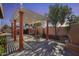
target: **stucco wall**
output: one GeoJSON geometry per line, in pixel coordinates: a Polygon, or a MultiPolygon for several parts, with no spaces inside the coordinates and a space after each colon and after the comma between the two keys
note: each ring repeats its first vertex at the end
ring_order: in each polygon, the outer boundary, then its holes
{"type": "MultiPolygon", "coordinates": [[[[60,36],[64,35],[68,35],[70,40],[70,42],[68,43],[66,43],[66,47],[67,49],[76,53],[77,53],[78,56],[79,54],[79,24],[73,24],[71,27],[71,29],[67,34],[65,30],[63,30],[65,29],[60,27],[58,28],[57,29],[58,32],[56,33],[60,36]]],[[[55,35],[55,29],[53,28],[49,28],[49,35],[55,35]]],[[[46,33],[46,27],[45,29],[45,35],[46,33]]]]}
{"type": "MultiPolygon", "coordinates": [[[[66,35],[66,33],[64,29],[65,28],[59,27],[57,29],[57,35],[61,36],[66,35]]],[[[49,29],[48,34],[51,35],[55,35],[55,28],[53,27],[49,27],[49,29]]],[[[45,35],[46,33],[46,27],[45,29],[45,35]]]]}
{"type": "Polygon", "coordinates": [[[69,33],[68,34],[70,39],[72,43],[77,44],[79,44],[79,24],[75,24],[71,26],[71,29],[69,33]]]}
{"type": "Polygon", "coordinates": [[[77,53],[78,56],[79,54],[79,24],[73,24],[71,27],[71,29],[69,33],[68,32],[69,39],[70,37],[70,42],[66,44],[66,47],[67,49],[77,53]]]}

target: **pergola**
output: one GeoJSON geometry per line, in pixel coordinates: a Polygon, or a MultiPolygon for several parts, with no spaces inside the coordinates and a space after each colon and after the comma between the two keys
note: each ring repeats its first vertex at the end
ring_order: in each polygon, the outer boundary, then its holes
{"type": "MultiPolygon", "coordinates": [[[[20,50],[24,49],[23,45],[24,47],[23,40],[24,42],[23,33],[23,25],[26,24],[30,25],[30,24],[34,25],[36,23],[41,23],[42,21],[43,19],[44,21],[44,17],[40,15],[29,10],[28,9],[20,8],[21,9],[17,9],[14,14],[12,20],[12,36],[14,39],[15,42],[16,40],[16,23],[19,23],[19,50],[20,50]]],[[[48,41],[48,20],[47,23],[47,33],[46,38],[48,41]]],[[[30,29],[29,30],[30,32],[30,29]]]]}
{"type": "MultiPolygon", "coordinates": [[[[31,24],[32,24],[39,21],[41,21],[45,18],[43,16],[36,13],[27,9],[22,8],[21,10],[22,10],[24,14],[23,15],[23,23],[26,24],[24,23],[31,24]]],[[[16,10],[14,14],[13,19],[18,19],[15,21],[19,22],[19,16],[18,12],[19,14],[19,10],[20,9],[16,10]]]]}

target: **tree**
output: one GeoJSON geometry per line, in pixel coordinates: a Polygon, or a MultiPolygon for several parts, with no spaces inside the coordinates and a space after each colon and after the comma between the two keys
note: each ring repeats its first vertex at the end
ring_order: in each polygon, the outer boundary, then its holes
{"type": "Polygon", "coordinates": [[[54,6],[50,5],[49,8],[49,15],[48,16],[55,29],[55,38],[57,35],[57,28],[56,30],[57,23],[59,19],[58,20],[59,16],[59,4],[55,4],[54,6]]]}
{"type": "Polygon", "coordinates": [[[68,25],[70,26],[65,27],[66,32],[68,33],[70,31],[71,27],[72,24],[76,22],[75,21],[76,16],[75,15],[71,15],[69,16],[67,22],[68,20],[68,25]]]}
{"type": "Polygon", "coordinates": [[[79,23],[79,16],[75,16],[74,23],[79,23]]]}
{"type": "Polygon", "coordinates": [[[58,4],[53,5],[55,6],[50,5],[49,8],[49,12],[48,16],[50,21],[51,21],[52,25],[54,25],[55,31],[55,36],[57,39],[57,23],[60,22],[61,26],[65,21],[65,19],[69,17],[71,13],[71,8],[70,8],[67,6],[60,5],[58,4]]]}
{"type": "MultiPolygon", "coordinates": [[[[62,5],[58,7],[60,7],[59,10],[60,8],[59,15],[59,21],[61,25],[65,22],[65,19],[69,18],[70,14],[71,16],[72,10],[72,9],[67,6],[62,6],[62,5]]],[[[74,16],[74,15],[73,14],[73,16],[74,16]]]]}

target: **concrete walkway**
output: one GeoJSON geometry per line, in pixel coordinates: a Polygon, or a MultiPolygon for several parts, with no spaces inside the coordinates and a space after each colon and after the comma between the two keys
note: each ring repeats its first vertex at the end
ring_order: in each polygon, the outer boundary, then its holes
{"type": "Polygon", "coordinates": [[[75,54],[70,51],[68,51],[64,49],[65,45],[65,44],[54,41],[50,40],[46,41],[45,39],[41,38],[40,38],[37,42],[33,36],[31,36],[25,35],[24,38],[24,50],[20,51],[21,52],[17,51],[16,51],[19,47],[18,43],[19,45],[19,38],[17,35],[17,41],[15,42],[12,41],[14,40],[10,37],[7,37],[7,48],[6,55],[9,56],[69,56],[67,55],[71,56],[75,54]]]}
{"type": "Polygon", "coordinates": [[[24,41],[24,47],[25,49],[24,50],[20,52],[16,52],[12,54],[9,54],[9,56],[58,56],[56,55],[61,56],[62,56],[64,51],[63,48],[64,50],[64,44],[53,41],[49,40],[50,41],[45,41],[45,39],[41,38],[40,39],[37,43],[35,39],[33,38],[35,37],[30,36],[29,38],[27,35],[23,37],[25,38],[24,41]]]}
{"type": "Polygon", "coordinates": [[[16,41],[15,43],[11,37],[11,35],[10,35],[8,36],[7,37],[7,48],[4,54],[4,55],[8,55],[13,53],[16,52],[17,48],[18,50],[18,45],[16,41]]]}

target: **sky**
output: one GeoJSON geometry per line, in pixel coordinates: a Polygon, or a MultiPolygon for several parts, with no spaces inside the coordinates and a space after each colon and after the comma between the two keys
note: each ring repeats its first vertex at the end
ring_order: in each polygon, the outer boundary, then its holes
{"type": "MultiPolygon", "coordinates": [[[[4,25],[5,24],[10,25],[13,15],[16,15],[14,13],[16,10],[20,8],[20,4],[18,3],[4,3],[2,4],[4,13],[4,19],[0,19],[0,25],[4,25]]],[[[54,5],[54,3],[24,3],[23,6],[23,8],[31,10],[41,15],[43,15],[49,12],[48,11],[50,5],[54,5]]],[[[68,3],[64,3],[61,5],[67,5],[72,8],[72,10],[73,14],[78,15],[79,15],[79,4],[77,3],[70,3],[66,4],[68,3]]]]}

